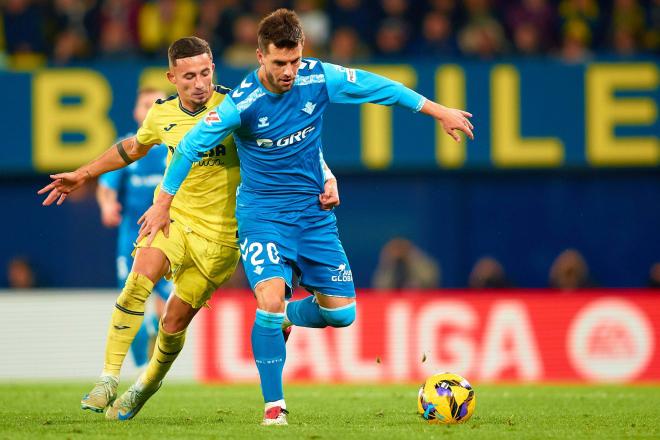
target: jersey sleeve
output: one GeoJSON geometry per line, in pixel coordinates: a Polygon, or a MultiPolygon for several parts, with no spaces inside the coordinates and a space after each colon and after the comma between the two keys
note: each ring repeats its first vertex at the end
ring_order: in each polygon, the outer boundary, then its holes
{"type": "Polygon", "coordinates": [[[426,102],[426,98],[414,91],[404,86],[400,83],[387,78],[364,70],[348,68],[330,63],[322,63],[325,75],[326,85],[330,102],[336,103],[355,104],[372,103],[384,105],[399,105],[409,109],[414,112],[418,112],[426,102]]]}
{"type": "Polygon", "coordinates": [[[173,155],[162,182],[161,189],[169,194],[174,195],[182,184],[194,162],[198,161],[204,153],[217,145],[241,125],[240,114],[234,103],[228,95],[216,109],[208,113],[189,131],[185,135],[179,143],[173,155]]]}
{"type": "Polygon", "coordinates": [[[137,131],[136,138],[139,144],[144,145],[150,146],[155,144],[159,144],[163,141],[159,137],[154,121],[156,117],[155,113],[156,111],[154,104],[149,110],[146,117],[141,126],[137,131]]]}
{"type": "Polygon", "coordinates": [[[98,180],[99,185],[101,185],[117,192],[120,190],[122,180],[126,167],[105,173],[100,176],[98,180]]]}

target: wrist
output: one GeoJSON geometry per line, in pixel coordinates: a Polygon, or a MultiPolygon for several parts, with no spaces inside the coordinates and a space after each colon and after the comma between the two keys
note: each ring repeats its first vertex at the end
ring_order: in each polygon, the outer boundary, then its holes
{"type": "Polygon", "coordinates": [[[86,181],[91,179],[94,177],[88,169],[81,168],[77,170],[76,169],[76,173],[80,175],[82,179],[86,181]]]}
{"type": "Polygon", "coordinates": [[[174,196],[166,192],[161,190],[158,195],[155,201],[154,200],[154,205],[167,209],[170,207],[174,196]]]}

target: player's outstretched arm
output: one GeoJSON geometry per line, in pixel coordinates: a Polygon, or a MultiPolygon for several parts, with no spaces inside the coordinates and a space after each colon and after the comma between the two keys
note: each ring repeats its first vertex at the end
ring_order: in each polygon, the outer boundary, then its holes
{"type": "Polygon", "coordinates": [[[174,196],[187,176],[194,162],[199,160],[203,153],[215,147],[240,126],[240,115],[235,105],[228,95],[215,110],[210,112],[191,129],[184,136],[175,149],[163,179],[160,190],[153,204],[138,221],[141,226],[138,238],[138,242],[148,235],[147,246],[150,246],[158,231],[162,230],[166,237],[169,235],[170,216],[169,212],[174,196]]]}
{"type": "Polygon", "coordinates": [[[429,100],[418,93],[398,83],[387,78],[364,70],[347,68],[328,63],[322,63],[324,70],[328,94],[331,102],[356,104],[371,103],[386,105],[398,105],[415,112],[420,112],[432,116],[442,124],[444,130],[459,143],[461,139],[456,130],[463,131],[470,139],[474,138],[472,131],[474,128],[468,118],[473,117],[470,113],[465,111],[446,107],[429,100]]]}
{"type": "Polygon", "coordinates": [[[107,150],[98,158],[84,165],[72,172],[62,173],[50,175],[52,182],[38,191],[39,195],[48,193],[42,204],[46,207],[57,201],[57,205],[61,205],[70,193],[78,189],[88,180],[99,175],[128,165],[146,155],[152,145],[147,146],[139,143],[135,137],[130,137],[117,143],[107,150]]]}

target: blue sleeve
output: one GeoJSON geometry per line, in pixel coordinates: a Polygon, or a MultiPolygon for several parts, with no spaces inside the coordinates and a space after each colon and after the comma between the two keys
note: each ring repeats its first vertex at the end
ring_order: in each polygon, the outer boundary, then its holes
{"type": "Polygon", "coordinates": [[[409,109],[414,112],[418,112],[426,102],[426,98],[414,91],[404,86],[400,83],[370,72],[358,69],[347,68],[329,63],[322,63],[330,102],[355,104],[372,103],[384,105],[399,105],[409,109]]]}
{"type": "Polygon", "coordinates": [[[117,192],[121,189],[122,181],[126,167],[105,173],[99,176],[98,184],[99,184],[117,192]]]}
{"type": "Polygon", "coordinates": [[[189,131],[185,135],[179,143],[173,155],[162,182],[161,189],[170,195],[175,195],[188,174],[193,163],[199,160],[203,153],[213,148],[239,127],[241,123],[239,111],[230,97],[226,96],[222,103],[213,111],[208,113],[189,131]]]}

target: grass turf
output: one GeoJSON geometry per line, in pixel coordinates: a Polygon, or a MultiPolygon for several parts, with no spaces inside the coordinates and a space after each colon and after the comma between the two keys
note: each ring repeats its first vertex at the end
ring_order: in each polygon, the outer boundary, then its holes
{"type": "Polygon", "coordinates": [[[287,403],[291,412],[288,427],[260,427],[262,405],[258,387],[250,385],[208,386],[189,383],[167,382],[133,421],[127,422],[107,422],[102,415],[79,409],[79,397],[91,387],[89,383],[0,383],[0,439],[64,438],[69,439],[143,438],[164,439],[246,438],[293,439],[353,439],[376,438],[380,439],[477,438],[660,438],[660,386],[558,386],[521,385],[476,386],[477,405],[475,415],[464,425],[442,426],[426,424],[416,413],[416,385],[287,385],[287,403]]]}

